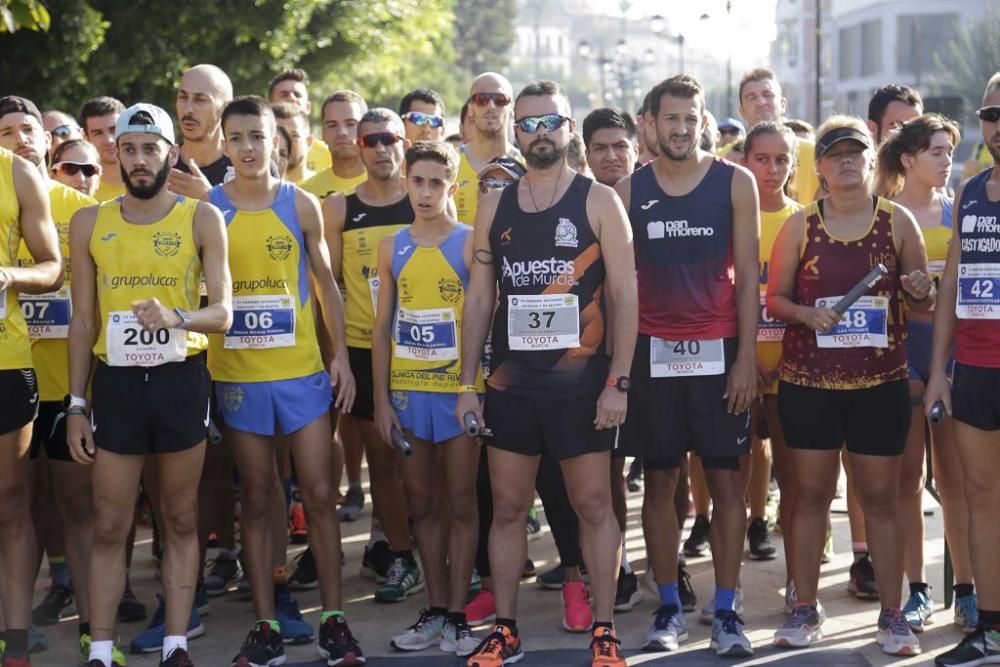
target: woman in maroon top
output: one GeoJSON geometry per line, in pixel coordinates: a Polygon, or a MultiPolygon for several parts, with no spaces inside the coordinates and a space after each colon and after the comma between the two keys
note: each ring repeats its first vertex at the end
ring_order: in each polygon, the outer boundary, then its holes
{"type": "Polygon", "coordinates": [[[834,494],[842,446],[846,445],[857,493],[865,515],[877,581],[893,583],[879,588],[882,610],[876,639],[887,654],[912,656],[921,650],[900,609],[902,566],[901,534],[897,515],[901,461],[911,412],[905,343],[904,298],[911,309],[928,309],[933,303],[933,285],[927,274],[927,258],[920,232],[910,212],[870,193],[875,153],[866,126],[860,119],[835,115],[819,129],[815,165],[826,196],[789,217],[777,239],[771,259],[767,306],[772,316],[788,323],[782,342],[778,410],[797,479],[798,502],[793,520],[795,558],[793,576],[799,596],[789,621],[774,635],[777,646],[804,647],[819,638],[823,616],[816,600],[820,561],[825,537],[825,518],[834,494]],[[831,307],[879,262],[889,272],[840,317],[831,307]]]}

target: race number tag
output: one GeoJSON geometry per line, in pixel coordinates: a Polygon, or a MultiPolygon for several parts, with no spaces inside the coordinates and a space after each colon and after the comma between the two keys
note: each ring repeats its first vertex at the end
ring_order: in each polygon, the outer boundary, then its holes
{"type": "Polygon", "coordinates": [[[785,323],[771,316],[766,306],[766,298],[764,294],[760,295],[760,311],[757,336],[757,342],[781,342],[785,329],[785,323]]]}
{"type": "Polygon", "coordinates": [[[959,264],[957,297],[956,306],[956,315],[962,319],[1000,319],[1000,264],[977,264],[959,264]]]}
{"type": "Polygon", "coordinates": [[[20,306],[28,327],[29,337],[35,339],[59,339],[67,337],[71,313],[71,300],[69,287],[63,287],[55,292],[38,295],[19,295],[20,306]]]}
{"type": "Polygon", "coordinates": [[[295,346],[295,318],[294,297],[286,295],[274,295],[272,296],[257,296],[237,297],[233,298],[233,324],[224,336],[224,349],[265,349],[295,346]]]}
{"type": "Polygon", "coordinates": [[[377,312],[378,294],[379,293],[380,279],[377,275],[368,279],[370,294],[372,302],[373,313],[377,312]]]}
{"type": "Polygon", "coordinates": [[[109,313],[106,334],[107,363],[111,366],[133,366],[150,367],[184,360],[186,356],[187,339],[185,331],[178,329],[159,329],[154,332],[147,331],[138,323],[136,315],[130,311],[113,311],[109,313]]]}
{"type": "Polygon", "coordinates": [[[579,307],[577,294],[557,295],[508,295],[508,342],[510,350],[549,350],[573,348],[579,347],[579,307]]]}
{"type": "Polygon", "coordinates": [[[934,283],[936,288],[939,284],[940,280],[943,275],[946,263],[944,260],[930,260],[928,263],[928,273],[934,283]]]}
{"type": "Polygon", "coordinates": [[[680,377],[718,375],[725,373],[725,359],[722,339],[679,341],[670,341],[650,336],[650,377],[680,377]]]}
{"type": "Polygon", "coordinates": [[[397,314],[394,336],[396,344],[395,356],[399,358],[426,361],[450,361],[459,359],[455,313],[453,308],[413,310],[400,308],[397,314]]]}
{"type": "MultiPolygon", "coordinates": [[[[824,333],[816,332],[817,346],[821,348],[848,348],[867,347],[884,348],[888,347],[887,325],[889,298],[877,296],[863,296],[856,301],[844,314],[839,323],[829,332],[824,333]]],[[[831,308],[840,300],[840,296],[818,298],[815,303],[817,308],[831,308]]]]}

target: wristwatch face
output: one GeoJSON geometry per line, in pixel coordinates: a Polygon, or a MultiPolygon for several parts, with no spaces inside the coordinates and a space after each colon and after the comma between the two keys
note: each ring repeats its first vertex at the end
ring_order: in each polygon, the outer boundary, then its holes
{"type": "Polygon", "coordinates": [[[630,380],[627,376],[622,376],[617,379],[616,384],[616,388],[623,392],[628,392],[630,388],[630,380]]]}

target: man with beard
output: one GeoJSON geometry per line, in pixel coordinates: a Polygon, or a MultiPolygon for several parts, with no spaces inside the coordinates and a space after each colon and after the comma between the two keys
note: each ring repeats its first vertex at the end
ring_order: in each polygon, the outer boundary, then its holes
{"type": "Polygon", "coordinates": [[[507,135],[511,114],[512,88],[510,83],[504,76],[491,72],[478,75],[471,86],[466,119],[463,124],[468,123],[472,129],[472,136],[460,149],[460,164],[458,178],[458,189],[454,196],[458,220],[464,224],[473,225],[477,219],[478,191],[478,172],[495,157],[511,157],[520,159],[520,155],[515,147],[508,142],[507,135]]]}
{"type": "Polygon", "coordinates": [[[186,631],[197,637],[199,628],[188,630],[200,561],[197,530],[197,488],[204,457],[211,385],[205,363],[206,333],[224,333],[231,323],[231,289],[223,218],[215,207],[171,192],[164,185],[178,157],[171,118],[160,107],[139,103],[121,113],[115,132],[127,192],[122,198],[80,210],[71,221],[70,244],[74,259],[73,315],[69,327],[69,394],[66,415],[67,442],[75,462],[93,465],[95,532],[89,580],[92,641],[88,667],[111,667],[115,617],[125,580],[125,549],[133,519],[136,494],[146,457],[155,455],[164,534],[165,635],[162,667],[190,667],[186,631]],[[204,275],[208,306],[199,309],[199,286],[204,275]],[[97,361],[89,394],[88,379],[96,355],[97,361]]]}
{"type": "Polygon", "coordinates": [[[321,112],[323,124],[323,140],[328,145],[333,165],[315,175],[301,184],[301,188],[323,200],[333,193],[351,194],[359,184],[367,180],[365,166],[360,157],[358,142],[358,131],[359,119],[369,110],[365,101],[357,92],[349,90],[340,90],[333,93],[324,100],[321,112]]]}
{"type": "Polygon", "coordinates": [[[290,103],[272,103],[271,107],[275,117],[278,128],[284,129],[289,138],[288,160],[284,179],[289,182],[299,184],[311,178],[314,172],[307,167],[307,156],[310,152],[311,140],[308,114],[299,107],[290,103]]]}
{"type": "Polygon", "coordinates": [[[749,407],[756,390],[755,340],[759,313],[758,272],[759,219],[756,187],[750,172],[701,150],[698,143],[706,124],[703,88],[694,78],[680,74],[658,84],[651,93],[650,108],[661,156],[615,186],[628,210],[635,239],[639,298],[639,335],[631,374],[630,415],[624,431],[625,455],[643,456],[646,488],[642,524],[661,603],[643,647],[652,651],[673,651],[687,636],[677,580],[678,529],[673,502],[679,467],[689,447],[701,457],[715,507],[713,555],[716,586],[711,648],[721,655],[752,655],[752,650],[735,607],[746,522],[746,509],[739,457],[750,452],[749,407]]]}
{"type": "Polygon", "coordinates": [[[559,461],[572,506],[579,517],[584,559],[588,566],[595,609],[591,644],[594,667],[625,666],[612,623],[621,534],[613,511],[609,480],[610,458],[617,427],[624,421],[637,315],[633,246],[624,210],[610,188],[571,171],[564,160],[574,125],[567,97],[554,81],[535,81],[523,88],[514,105],[517,143],[525,149],[528,171],[517,183],[484,196],[478,210],[471,281],[463,310],[462,367],[456,416],[460,422],[469,411],[494,433],[487,442],[495,510],[489,544],[497,611],[496,626],[467,661],[468,667],[499,667],[523,656],[516,620],[517,590],[526,554],[525,520],[533,499],[537,469],[543,453],[559,461]],[[492,335],[493,354],[484,410],[475,392],[475,374],[500,288],[492,335]],[[604,294],[608,295],[612,312],[607,312],[604,294]]]}
{"type": "Polygon", "coordinates": [[[87,101],[80,110],[80,119],[85,137],[99,152],[102,170],[100,185],[94,196],[100,203],[124,194],[125,189],[119,163],[114,131],[119,115],[126,108],[120,101],[112,97],[102,96],[87,101]]]}
{"type": "Polygon", "coordinates": [[[221,125],[222,110],[233,97],[233,88],[229,77],[216,65],[202,64],[188,69],[181,77],[176,99],[176,110],[184,142],[180,149],[180,158],[170,174],[167,185],[173,192],[195,199],[204,199],[212,187],[225,182],[233,177],[232,163],[223,150],[224,140],[221,125]]]}

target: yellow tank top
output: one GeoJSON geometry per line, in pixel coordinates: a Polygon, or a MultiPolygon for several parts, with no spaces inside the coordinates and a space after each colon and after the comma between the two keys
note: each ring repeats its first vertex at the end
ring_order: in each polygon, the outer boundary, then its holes
{"type": "Polygon", "coordinates": [[[120,199],[100,204],[89,246],[96,268],[98,309],[100,333],[93,350],[97,357],[110,365],[151,366],[182,360],[207,348],[207,337],[203,334],[174,329],[145,332],[135,321],[130,305],[135,301],[156,298],[167,307],[193,310],[199,308],[199,286],[202,276],[202,267],[193,235],[193,218],[199,202],[180,195],[168,214],[154,224],[130,224],[122,218],[120,199]]]}
{"type": "Polygon", "coordinates": [[[942,208],[942,216],[939,224],[928,228],[921,228],[924,239],[928,260],[929,274],[937,286],[943,273],[948,251],[948,247],[953,235],[952,200],[942,196],[941,200],[942,208]]]}
{"type": "Polygon", "coordinates": [[[97,190],[94,195],[94,198],[99,202],[105,202],[125,194],[125,189],[124,184],[120,185],[112,184],[104,180],[101,180],[97,190]]]}
{"type": "Polygon", "coordinates": [[[315,328],[314,309],[304,237],[295,208],[296,186],[283,182],[271,207],[257,211],[236,210],[221,186],[213,188],[209,200],[224,212],[229,242],[229,262],[233,285],[233,323],[227,334],[210,334],[208,365],[213,380],[229,382],[267,382],[307,376],[323,370],[315,328]]]}
{"type": "Polygon", "coordinates": [[[377,253],[379,245],[384,238],[413,222],[414,216],[408,195],[388,206],[374,206],[366,204],[355,193],[346,198],[345,224],[342,235],[343,243],[342,274],[346,294],[345,313],[345,337],[347,346],[370,349],[380,278],[378,274],[377,253]]]}
{"type": "MultiPolygon", "coordinates": [[[[0,370],[31,368],[33,364],[26,322],[19,306],[19,294],[15,289],[9,287],[0,294],[0,370]]],[[[21,244],[20,209],[13,178],[13,153],[0,148],[0,267],[12,267],[16,265],[18,251],[21,244]]]]}
{"type": "Polygon", "coordinates": [[[306,165],[309,170],[313,172],[320,172],[330,168],[332,165],[332,161],[328,146],[320,137],[314,137],[312,143],[309,148],[306,158],[306,165]]]}
{"type": "MultiPolygon", "coordinates": [[[[393,319],[390,390],[456,393],[459,387],[462,320],[464,293],[469,277],[464,258],[464,246],[472,228],[460,224],[438,247],[419,247],[413,242],[409,228],[404,228],[395,234],[392,273],[396,288],[396,310],[393,319]]],[[[477,369],[476,384],[479,391],[485,392],[481,368],[477,369]]]]}
{"type": "Polygon", "coordinates": [[[465,146],[460,148],[460,163],[457,178],[458,188],[455,193],[454,200],[456,207],[458,221],[470,226],[475,226],[478,203],[478,174],[473,168],[467,156],[465,146]]]}
{"type": "Polygon", "coordinates": [[[367,172],[354,177],[344,178],[335,175],[331,167],[317,173],[299,185],[301,188],[322,200],[334,193],[353,194],[357,186],[367,180],[367,172]]]}
{"type": "MultiPolygon", "coordinates": [[[[62,287],[55,292],[41,295],[20,295],[20,305],[27,322],[33,360],[37,375],[41,401],[61,401],[68,392],[68,356],[67,335],[71,312],[70,297],[71,268],[69,242],[69,224],[72,217],[79,209],[97,204],[96,200],[85,194],[54,181],[49,181],[49,193],[52,216],[58,232],[59,244],[65,270],[65,281],[62,287]]],[[[35,262],[22,241],[17,260],[20,266],[30,266],[35,262]]]]}
{"type": "MultiPolygon", "coordinates": [[[[759,288],[760,294],[760,314],[757,339],[757,363],[770,371],[776,371],[781,353],[781,340],[785,329],[784,323],[770,316],[766,308],[765,298],[768,284],[770,259],[775,241],[785,221],[802,207],[797,202],[786,197],[782,208],[776,211],[761,211],[759,288]]],[[[774,373],[765,393],[775,393],[777,385],[777,374],[774,373]]]]}

